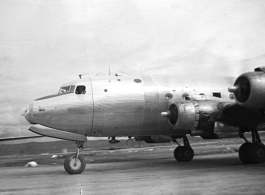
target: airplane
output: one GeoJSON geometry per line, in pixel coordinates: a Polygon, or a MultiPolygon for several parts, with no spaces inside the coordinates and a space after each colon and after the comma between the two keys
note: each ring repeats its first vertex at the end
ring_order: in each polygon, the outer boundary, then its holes
{"type": "Polygon", "coordinates": [[[36,99],[28,105],[23,114],[27,121],[31,124],[30,131],[45,136],[67,140],[75,141],[77,145],[77,151],[65,158],[64,165],[65,171],[70,174],[80,174],[85,170],[86,164],[84,157],[80,153],[88,137],[107,137],[111,138],[110,144],[118,142],[115,138],[125,136],[130,139],[134,138],[139,141],[153,142],[157,143],[175,141],[178,145],[174,151],[174,156],[177,161],[187,162],[193,160],[194,152],[186,135],[199,136],[205,139],[215,139],[240,137],[246,141],[239,149],[239,158],[244,163],[265,163],[265,147],[260,138],[258,126],[265,123],[265,67],[260,67],[251,72],[244,73],[237,78],[227,77],[214,77],[210,78],[185,76],[133,75],[118,74],[112,75],[101,75],[86,77],[81,77],[77,80],[63,84],[57,94],[47,96],[36,99]],[[245,132],[251,132],[252,142],[248,141],[244,136],[245,132]],[[183,146],[178,144],[177,139],[183,139],[183,146]]]}

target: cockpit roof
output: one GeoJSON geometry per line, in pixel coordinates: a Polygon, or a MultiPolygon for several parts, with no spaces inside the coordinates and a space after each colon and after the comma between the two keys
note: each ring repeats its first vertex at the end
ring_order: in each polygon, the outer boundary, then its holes
{"type": "Polygon", "coordinates": [[[84,79],[75,80],[62,84],[61,87],[64,87],[74,85],[84,85],[88,83],[90,83],[90,79],[88,78],[84,79]]]}

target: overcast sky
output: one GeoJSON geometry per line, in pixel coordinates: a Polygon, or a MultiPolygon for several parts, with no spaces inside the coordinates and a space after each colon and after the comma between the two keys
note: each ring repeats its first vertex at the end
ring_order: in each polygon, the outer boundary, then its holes
{"type": "Polygon", "coordinates": [[[241,73],[252,70],[256,67],[265,65],[265,2],[261,0],[199,0],[130,0],[14,0],[0,0],[0,90],[0,137],[26,135],[28,126],[23,117],[19,116],[25,106],[34,99],[57,92],[60,86],[64,83],[77,78],[79,73],[88,73],[92,75],[99,72],[108,73],[108,66],[111,67],[112,72],[119,71],[129,74],[173,74],[180,75],[191,74],[201,76],[237,76],[241,73]]]}

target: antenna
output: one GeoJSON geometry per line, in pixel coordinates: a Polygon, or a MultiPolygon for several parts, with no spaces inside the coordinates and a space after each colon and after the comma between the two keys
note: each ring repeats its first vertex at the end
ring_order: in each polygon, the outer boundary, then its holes
{"type": "Polygon", "coordinates": [[[110,74],[111,76],[110,65],[108,65],[109,69],[109,76],[110,74]]]}
{"type": "Polygon", "coordinates": [[[83,75],[84,76],[88,75],[89,77],[89,73],[86,73],[78,75],[81,80],[83,75]]]}

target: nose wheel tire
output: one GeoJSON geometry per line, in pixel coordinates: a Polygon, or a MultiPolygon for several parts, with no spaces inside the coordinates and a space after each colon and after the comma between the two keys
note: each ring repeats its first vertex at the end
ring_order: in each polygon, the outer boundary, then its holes
{"type": "Polygon", "coordinates": [[[192,160],[194,156],[194,152],[192,148],[187,146],[181,146],[177,147],[174,151],[174,156],[177,161],[180,161],[187,162],[192,160]]]}
{"type": "Polygon", "coordinates": [[[76,158],[76,154],[72,154],[68,156],[67,156],[64,162],[64,167],[66,172],[70,174],[79,174],[83,172],[86,166],[86,163],[84,158],[83,155],[78,154],[78,158],[76,158]]]}

